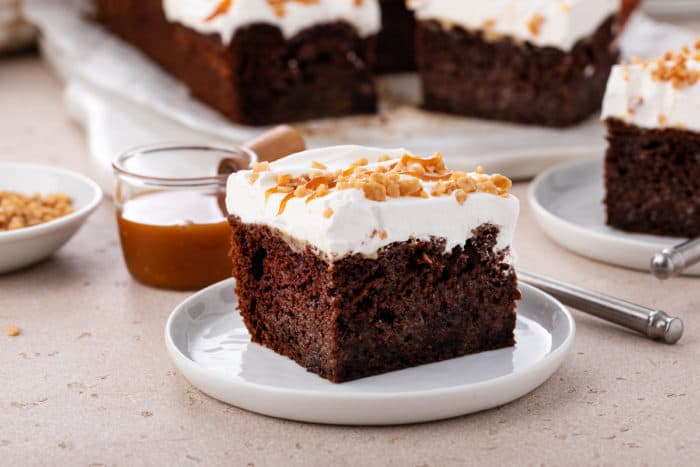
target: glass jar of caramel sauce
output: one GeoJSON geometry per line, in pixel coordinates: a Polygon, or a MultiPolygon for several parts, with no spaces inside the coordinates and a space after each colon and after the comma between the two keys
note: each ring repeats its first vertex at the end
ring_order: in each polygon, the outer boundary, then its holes
{"type": "Polygon", "coordinates": [[[256,156],[245,147],[230,149],[196,146],[149,146],[132,150],[119,157],[114,163],[116,216],[124,259],[130,273],[137,281],[150,286],[174,290],[196,290],[230,277],[232,268],[229,253],[231,236],[225,204],[226,184],[227,175],[218,174],[217,168],[222,159],[233,161],[237,169],[247,169],[256,156]]]}

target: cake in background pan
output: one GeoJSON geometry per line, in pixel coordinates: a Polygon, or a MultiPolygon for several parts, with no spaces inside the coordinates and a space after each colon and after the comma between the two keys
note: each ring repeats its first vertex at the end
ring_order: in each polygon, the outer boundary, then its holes
{"type": "Polygon", "coordinates": [[[483,118],[560,127],[572,125],[585,119],[599,109],[610,69],[619,56],[615,41],[619,27],[617,18],[621,5],[620,0],[548,0],[515,2],[511,0],[466,0],[459,2],[447,0],[409,0],[409,5],[415,10],[417,19],[417,61],[423,89],[424,105],[427,109],[483,118]]]}
{"type": "Polygon", "coordinates": [[[381,26],[381,20],[378,0],[289,0],[285,1],[267,0],[98,0],[100,19],[109,29],[137,47],[185,83],[195,96],[218,110],[234,122],[251,125],[260,125],[362,113],[373,113],[376,109],[376,94],[371,69],[374,63],[375,41],[381,26]]]}

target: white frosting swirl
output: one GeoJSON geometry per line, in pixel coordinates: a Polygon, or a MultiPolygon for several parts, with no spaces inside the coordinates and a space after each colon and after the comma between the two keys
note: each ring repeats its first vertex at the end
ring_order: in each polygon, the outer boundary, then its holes
{"type": "Polygon", "coordinates": [[[415,10],[417,18],[421,20],[435,20],[458,25],[469,30],[481,30],[488,24],[491,33],[527,41],[537,46],[551,46],[567,51],[571,50],[578,41],[590,35],[610,16],[620,10],[620,0],[408,0],[409,7],[415,10]],[[534,28],[532,21],[536,18],[541,19],[534,28]]]}
{"type": "MultiPolygon", "coordinates": [[[[618,65],[613,68],[609,79],[602,109],[602,119],[615,118],[639,127],[652,129],[667,127],[692,130],[700,132],[700,83],[676,88],[672,81],[661,81],[654,78],[653,75],[658,66],[654,63],[645,64],[618,65]]],[[[689,56],[686,65],[689,70],[700,71],[700,63],[689,56]]],[[[674,65],[669,61],[669,66],[674,65]]]]}
{"type": "MultiPolygon", "coordinates": [[[[411,197],[389,198],[381,203],[367,199],[361,189],[349,189],[336,191],[308,203],[302,198],[292,198],[279,216],[278,211],[283,194],[273,194],[265,201],[265,191],[275,186],[275,175],[286,174],[296,176],[313,171],[310,163],[317,161],[327,166],[329,171],[346,169],[358,158],[367,158],[370,162],[369,168],[377,165],[377,157],[385,154],[396,160],[408,152],[402,149],[387,150],[357,146],[339,146],[302,152],[272,163],[270,172],[263,172],[253,184],[250,180],[251,171],[244,171],[231,175],[228,181],[226,202],[229,213],[238,216],[245,223],[265,225],[277,229],[292,239],[309,244],[333,260],[355,252],[373,258],[379,249],[392,243],[418,239],[442,238],[446,241],[446,252],[463,243],[472,236],[472,230],[488,222],[500,228],[497,248],[502,249],[511,245],[519,210],[519,201],[512,194],[505,197],[481,192],[471,193],[462,205],[451,195],[423,198],[411,197]],[[329,217],[323,216],[329,207],[334,214],[329,217]],[[376,232],[386,232],[384,238],[376,232]]],[[[422,182],[425,190],[430,192],[435,182],[422,182]]]]}
{"type": "Polygon", "coordinates": [[[353,0],[319,0],[318,3],[308,4],[292,1],[284,4],[285,15],[279,16],[267,0],[234,0],[227,11],[213,18],[208,19],[217,8],[221,0],[163,0],[163,6],[167,19],[172,22],[178,22],[204,34],[218,33],[225,44],[230,43],[239,28],[256,23],[263,23],[277,26],[286,38],[290,38],[305,29],[320,24],[341,21],[345,21],[355,27],[361,37],[366,37],[377,33],[382,25],[378,0],[363,0],[359,5],[353,0]]]}

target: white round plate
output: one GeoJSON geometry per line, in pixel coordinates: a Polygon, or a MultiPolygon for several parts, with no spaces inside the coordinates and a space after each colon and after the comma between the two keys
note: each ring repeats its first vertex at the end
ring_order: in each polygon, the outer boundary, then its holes
{"type": "Polygon", "coordinates": [[[74,213],[43,224],[16,230],[0,232],[0,275],[35,263],[49,256],[61,247],[74,235],[100,203],[102,199],[102,192],[97,184],[85,176],[67,170],[45,166],[14,163],[0,163],[0,190],[7,190],[29,195],[37,193],[44,195],[52,193],[62,193],[70,196],[73,201],[74,213]]]}
{"type": "Polygon", "coordinates": [[[459,416],[505,404],[526,394],[545,382],[561,364],[573,342],[575,326],[572,316],[558,301],[536,289],[521,283],[523,298],[518,304],[518,312],[515,347],[472,355],[339,384],[335,384],[307,371],[289,359],[251,342],[249,335],[236,309],[237,299],[234,293],[234,279],[229,279],[203,290],[188,298],[174,310],[167,322],[165,332],[166,346],[176,366],[191,383],[210,396],[238,407],[270,416],[307,422],[352,425],[387,425],[422,422],[459,416]]]}
{"type": "MultiPolygon", "coordinates": [[[[679,244],[687,239],[628,233],[606,226],[606,216],[604,204],[603,160],[598,158],[594,160],[580,161],[555,167],[543,173],[532,182],[529,191],[529,201],[536,219],[541,227],[552,240],[581,255],[607,263],[630,268],[649,271],[651,256],[665,248],[679,244]]],[[[700,264],[686,271],[690,275],[700,275],[700,264]]]]}

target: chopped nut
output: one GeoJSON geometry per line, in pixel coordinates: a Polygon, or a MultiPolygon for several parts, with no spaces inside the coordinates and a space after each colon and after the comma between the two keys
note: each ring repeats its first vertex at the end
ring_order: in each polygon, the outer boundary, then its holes
{"type": "Polygon", "coordinates": [[[422,187],[420,181],[414,177],[413,179],[409,179],[401,180],[399,182],[400,196],[406,196],[413,195],[421,191],[422,187]]]}
{"type": "Polygon", "coordinates": [[[63,194],[50,194],[42,197],[38,194],[30,195],[26,195],[14,192],[0,190],[0,231],[13,230],[29,227],[48,222],[67,215],[74,212],[71,198],[63,194]]]}
{"type": "Polygon", "coordinates": [[[468,195],[464,190],[460,189],[455,191],[455,195],[456,199],[460,205],[462,205],[466,202],[468,195]]]}
{"type": "Polygon", "coordinates": [[[283,174],[275,176],[275,181],[278,186],[282,186],[286,185],[289,180],[291,179],[291,175],[289,174],[283,174]]]}
{"type": "Polygon", "coordinates": [[[545,19],[542,15],[536,14],[531,17],[527,25],[528,29],[532,35],[536,37],[540,35],[541,32],[541,28],[545,21],[545,19]]]}
{"type": "Polygon", "coordinates": [[[491,179],[493,183],[501,192],[509,190],[512,186],[512,181],[508,178],[500,174],[494,174],[491,179]]]}
{"type": "Polygon", "coordinates": [[[20,335],[21,331],[17,326],[11,325],[7,327],[6,335],[10,337],[15,337],[20,335]]]}
{"type": "Polygon", "coordinates": [[[254,163],[252,167],[252,171],[255,173],[270,171],[271,169],[269,162],[265,161],[264,162],[254,163]]]}
{"type": "Polygon", "coordinates": [[[363,187],[364,193],[366,198],[375,201],[385,201],[387,197],[386,188],[384,185],[374,182],[367,182],[363,187]]]}
{"type": "Polygon", "coordinates": [[[323,214],[324,218],[328,218],[332,217],[332,216],[334,212],[332,208],[328,207],[329,208],[326,208],[323,214]]]}
{"type": "Polygon", "coordinates": [[[305,197],[312,193],[303,185],[300,185],[296,188],[294,193],[295,197],[305,197]]]}

